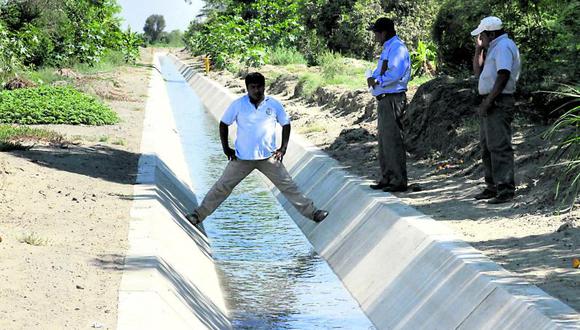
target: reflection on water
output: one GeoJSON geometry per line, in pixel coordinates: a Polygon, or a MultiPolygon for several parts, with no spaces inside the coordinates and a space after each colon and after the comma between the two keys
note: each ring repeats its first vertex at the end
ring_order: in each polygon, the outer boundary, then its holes
{"type": "MultiPolygon", "coordinates": [[[[236,329],[373,329],[371,324],[325,262],[317,255],[294,223],[263,184],[256,173],[252,173],[235,190],[213,215],[207,218],[204,224],[218,267],[224,275],[223,283],[232,316],[232,323],[236,329]]],[[[227,161],[221,150],[216,122],[204,110],[187,84],[173,84],[167,86],[179,133],[182,139],[196,194],[200,200],[220,175],[227,161]]],[[[181,79],[175,68],[165,59],[162,63],[162,71],[166,79],[173,81],[181,79]]]]}

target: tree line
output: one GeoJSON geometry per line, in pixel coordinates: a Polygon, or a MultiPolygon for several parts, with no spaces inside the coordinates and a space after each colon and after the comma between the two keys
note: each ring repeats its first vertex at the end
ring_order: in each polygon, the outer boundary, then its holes
{"type": "Polygon", "coordinates": [[[192,22],[185,34],[186,47],[195,55],[211,55],[215,66],[222,67],[233,61],[240,61],[248,65],[260,66],[270,50],[277,48],[295,49],[305,56],[309,65],[317,65],[323,52],[330,51],[357,58],[371,60],[376,50],[371,34],[365,28],[377,18],[383,16],[391,18],[395,21],[398,33],[412,51],[423,52],[417,58],[431,58],[436,61],[440,72],[454,73],[468,70],[473,54],[473,40],[469,32],[475,28],[483,17],[493,15],[502,18],[507,31],[520,47],[525,67],[520,85],[528,91],[550,88],[560,83],[576,84],[578,75],[578,60],[577,37],[580,33],[578,21],[574,17],[580,10],[580,2],[572,0],[510,0],[506,1],[486,0],[301,0],[206,0],[202,18],[192,22]]]}

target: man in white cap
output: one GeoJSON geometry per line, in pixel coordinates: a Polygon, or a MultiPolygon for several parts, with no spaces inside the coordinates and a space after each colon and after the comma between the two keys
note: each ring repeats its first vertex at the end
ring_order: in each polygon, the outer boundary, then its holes
{"type": "Polygon", "coordinates": [[[488,203],[493,204],[505,203],[513,199],[515,192],[514,167],[514,155],[511,141],[512,135],[511,128],[514,112],[514,99],[513,95],[516,89],[516,83],[519,77],[521,64],[518,48],[505,32],[500,19],[496,17],[491,16],[483,19],[477,28],[471,32],[471,36],[477,36],[473,64],[474,75],[479,78],[478,89],[482,101],[479,107],[480,123],[480,143],[484,168],[486,188],[480,193],[474,196],[477,200],[488,199],[488,203]]]}

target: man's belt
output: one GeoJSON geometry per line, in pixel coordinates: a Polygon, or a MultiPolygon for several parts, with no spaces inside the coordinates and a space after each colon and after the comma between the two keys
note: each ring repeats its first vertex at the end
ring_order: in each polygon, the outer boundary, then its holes
{"type": "Polygon", "coordinates": [[[384,93],[376,96],[377,101],[380,101],[386,97],[390,95],[394,95],[405,94],[405,91],[401,91],[403,92],[391,93],[384,93]]]}

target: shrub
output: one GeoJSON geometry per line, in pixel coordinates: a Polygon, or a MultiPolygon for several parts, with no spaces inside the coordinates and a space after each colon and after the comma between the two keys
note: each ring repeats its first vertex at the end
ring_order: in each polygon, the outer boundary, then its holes
{"type": "Polygon", "coordinates": [[[9,33],[5,28],[0,20],[0,85],[2,85],[5,81],[13,72],[19,68],[21,64],[16,50],[21,45],[20,41],[15,38],[11,37],[9,33]]]}
{"type": "Polygon", "coordinates": [[[135,54],[136,44],[123,40],[131,37],[124,34],[120,29],[120,20],[116,15],[121,11],[115,0],[64,0],[18,1],[0,1],[0,23],[3,22],[9,38],[18,40],[19,44],[10,45],[11,51],[17,53],[25,64],[36,66],[63,66],[78,62],[93,64],[98,62],[103,54],[108,50],[127,50],[128,54],[135,54]]]}
{"type": "Polygon", "coordinates": [[[366,30],[370,23],[380,16],[382,11],[379,2],[372,0],[362,0],[352,1],[342,0],[336,1],[324,0],[322,1],[307,1],[302,11],[303,12],[305,24],[308,29],[315,31],[316,35],[324,39],[324,42],[331,51],[339,52],[344,54],[367,59],[371,59],[375,49],[373,34],[366,30]]]}
{"type": "Polygon", "coordinates": [[[38,88],[21,89],[10,91],[4,91],[0,92],[0,123],[31,124],[74,124],[103,125],[116,123],[119,119],[114,111],[93,97],[82,93],[70,87],[59,87],[43,86],[38,88]]]}
{"type": "Polygon", "coordinates": [[[439,0],[380,0],[382,7],[387,16],[394,20],[397,33],[407,44],[411,48],[420,41],[425,41],[432,40],[432,28],[443,1],[439,0]]]}
{"type": "Polygon", "coordinates": [[[437,66],[437,52],[435,44],[431,42],[426,43],[419,41],[415,50],[410,52],[410,56],[412,64],[412,76],[413,78],[424,75],[431,75],[436,72],[437,66]]]}

